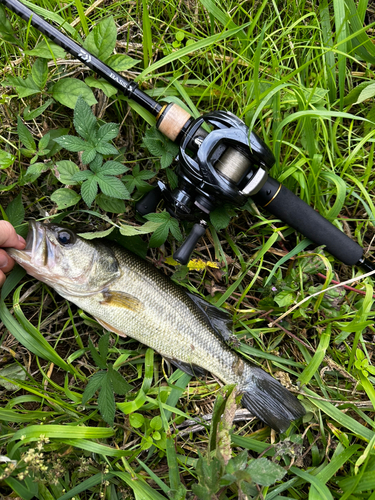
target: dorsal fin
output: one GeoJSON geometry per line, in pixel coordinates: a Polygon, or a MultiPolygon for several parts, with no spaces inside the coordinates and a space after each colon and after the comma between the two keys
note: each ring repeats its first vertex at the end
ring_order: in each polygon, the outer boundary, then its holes
{"type": "Polygon", "coordinates": [[[229,341],[232,334],[233,321],[231,316],[228,312],[220,310],[220,309],[198,296],[187,292],[187,293],[190,298],[204,315],[211,326],[219,335],[221,337],[227,342],[229,341]]]}

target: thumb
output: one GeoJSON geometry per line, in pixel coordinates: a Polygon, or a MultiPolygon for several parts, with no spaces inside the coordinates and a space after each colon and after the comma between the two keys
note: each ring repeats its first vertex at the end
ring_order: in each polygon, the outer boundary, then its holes
{"type": "Polygon", "coordinates": [[[5,221],[0,221],[0,247],[13,247],[18,249],[22,249],[25,245],[25,240],[20,236],[16,232],[13,226],[9,222],[5,221]]]}

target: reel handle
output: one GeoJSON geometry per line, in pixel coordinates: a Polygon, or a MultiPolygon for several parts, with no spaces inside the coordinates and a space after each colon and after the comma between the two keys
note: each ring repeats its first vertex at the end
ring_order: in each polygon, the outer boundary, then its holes
{"type": "Polygon", "coordinates": [[[194,225],[186,240],[184,242],[177,250],[174,254],[173,257],[176,261],[183,265],[187,264],[189,262],[190,256],[194,249],[198,241],[204,234],[206,230],[207,225],[205,221],[201,220],[200,222],[194,225]]]}

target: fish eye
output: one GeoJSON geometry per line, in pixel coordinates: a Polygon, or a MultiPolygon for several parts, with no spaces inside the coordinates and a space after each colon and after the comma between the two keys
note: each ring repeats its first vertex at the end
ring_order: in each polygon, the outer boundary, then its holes
{"type": "Polygon", "coordinates": [[[74,243],[75,239],[75,235],[70,231],[65,229],[58,231],[57,238],[58,242],[63,245],[66,245],[74,243]]]}

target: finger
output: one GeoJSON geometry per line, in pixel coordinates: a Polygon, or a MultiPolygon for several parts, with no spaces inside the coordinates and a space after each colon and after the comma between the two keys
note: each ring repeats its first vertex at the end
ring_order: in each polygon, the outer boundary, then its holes
{"type": "Polygon", "coordinates": [[[6,273],[10,271],[13,268],[14,264],[14,260],[9,256],[7,254],[4,250],[0,249],[0,272],[2,273],[6,273]]]}
{"type": "Polygon", "coordinates": [[[0,246],[7,247],[13,247],[19,249],[24,248],[25,244],[25,240],[21,236],[17,235],[13,226],[9,222],[5,221],[0,221],[0,246]]]}
{"type": "Polygon", "coordinates": [[[1,270],[0,273],[0,288],[1,288],[5,281],[6,277],[2,272],[1,270]]]}

